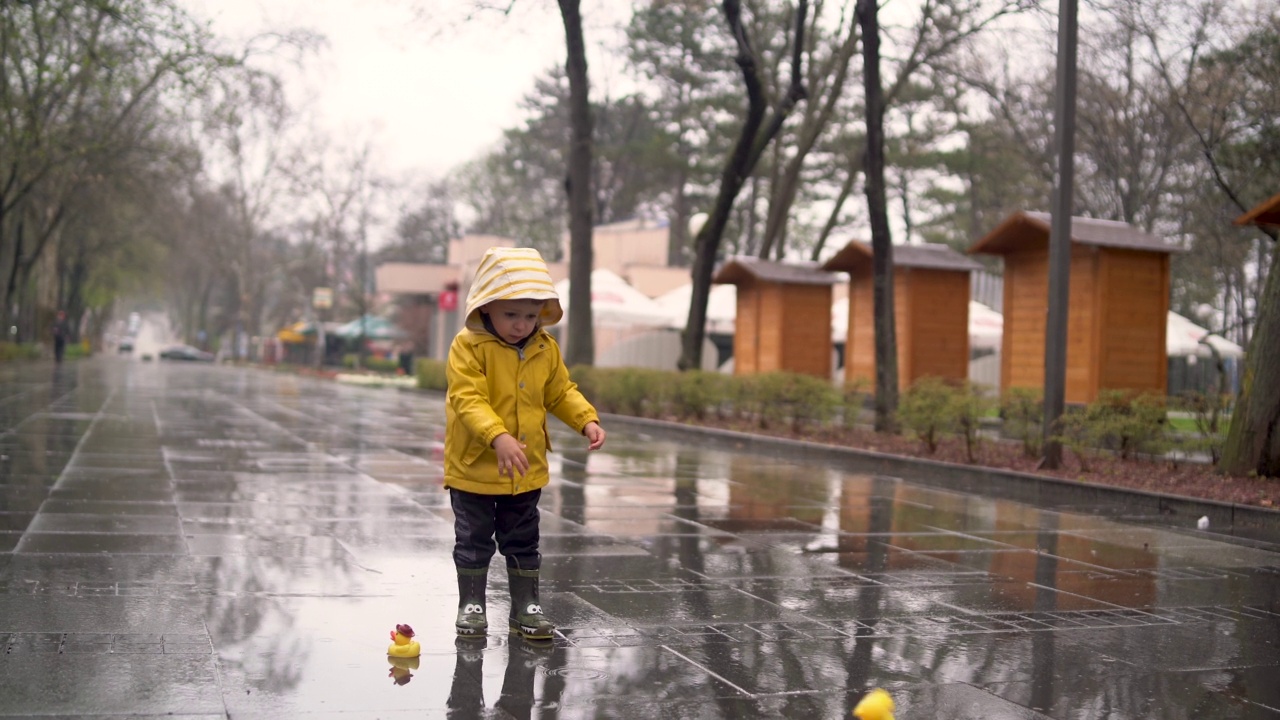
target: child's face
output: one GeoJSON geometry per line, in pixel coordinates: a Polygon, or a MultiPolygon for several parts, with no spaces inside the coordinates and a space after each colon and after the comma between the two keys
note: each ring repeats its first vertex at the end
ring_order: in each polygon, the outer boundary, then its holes
{"type": "Polygon", "coordinates": [[[545,301],[521,299],[495,301],[485,306],[485,311],[498,335],[508,343],[515,344],[532,333],[536,326],[545,301]]]}

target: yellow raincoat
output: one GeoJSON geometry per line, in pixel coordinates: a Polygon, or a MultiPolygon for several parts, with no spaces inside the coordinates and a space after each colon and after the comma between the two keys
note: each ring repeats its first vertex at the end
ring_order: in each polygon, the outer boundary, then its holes
{"type": "Polygon", "coordinates": [[[588,422],[598,421],[598,415],[569,376],[558,345],[552,336],[540,327],[521,350],[486,332],[464,329],[452,342],[447,367],[448,388],[444,486],[481,494],[517,494],[545,487],[550,481],[546,454],[552,448],[546,426],[548,410],[580,434],[588,422]],[[500,476],[492,441],[505,431],[523,443],[530,470],[525,476],[500,476]]]}
{"type": "Polygon", "coordinates": [[[465,326],[451,344],[446,371],[448,380],[444,486],[486,495],[517,494],[542,488],[550,482],[546,454],[551,448],[546,422],[548,410],[580,434],[588,422],[598,421],[598,414],[570,378],[557,342],[544,329],[562,319],[563,312],[544,261],[534,248],[490,248],[481,260],[468,295],[465,326]],[[487,332],[479,309],[495,300],[532,299],[545,301],[538,330],[526,341],[522,350],[487,332]],[[505,431],[522,443],[530,466],[526,475],[500,476],[492,441],[505,431]]]}

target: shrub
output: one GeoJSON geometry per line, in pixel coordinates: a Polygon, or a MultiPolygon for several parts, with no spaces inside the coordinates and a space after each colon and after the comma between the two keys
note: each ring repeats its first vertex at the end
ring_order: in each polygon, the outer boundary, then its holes
{"type": "Polygon", "coordinates": [[[733,383],[731,377],[717,372],[689,371],[678,374],[669,380],[664,379],[664,384],[669,383],[672,388],[670,396],[670,409],[678,418],[685,419],[689,418],[704,419],[710,411],[720,416],[723,406],[728,402],[733,383]]]}
{"type": "Polygon", "coordinates": [[[757,387],[762,383],[760,375],[750,375],[746,376],[731,376],[727,396],[728,416],[745,421],[762,422],[761,418],[763,411],[760,400],[764,392],[757,387]]]}
{"type": "Polygon", "coordinates": [[[1194,452],[1202,452],[1210,456],[1212,463],[1217,464],[1220,458],[1223,444],[1225,440],[1225,424],[1231,404],[1231,396],[1224,394],[1189,391],[1181,396],[1178,406],[1185,412],[1190,413],[1195,426],[1195,435],[1191,437],[1182,437],[1180,444],[1184,450],[1194,452]]]}
{"type": "Polygon", "coordinates": [[[670,408],[674,399],[676,387],[676,380],[672,372],[653,369],[635,368],[628,373],[628,381],[638,386],[642,400],[638,413],[646,417],[661,417],[670,413],[670,408]]]}
{"type": "Polygon", "coordinates": [[[35,360],[40,358],[41,354],[41,348],[38,344],[30,343],[13,343],[0,341],[0,362],[8,362],[24,360],[35,360]]]}
{"type": "Polygon", "coordinates": [[[741,418],[755,421],[763,429],[790,422],[792,428],[798,431],[807,424],[830,422],[840,401],[839,395],[829,382],[812,376],[786,372],[771,372],[732,379],[738,390],[730,394],[741,418]]]}
{"type": "Polygon", "coordinates": [[[1073,452],[1083,472],[1090,472],[1090,456],[1098,450],[1099,432],[1095,423],[1085,408],[1072,408],[1068,407],[1057,420],[1053,436],[1055,440],[1073,452]]]}
{"type": "Polygon", "coordinates": [[[791,409],[788,397],[788,378],[782,373],[772,372],[756,375],[752,384],[753,402],[760,427],[765,428],[784,423],[788,417],[791,409]]]}
{"type": "Polygon", "coordinates": [[[81,359],[92,357],[92,352],[87,341],[78,343],[68,343],[65,348],[65,353],[64,358],[68,360],[81,359]]]}
{"type": "Polygon", "coordinates": [[[793,427],[797,431],[806,425],[824,425],[831,422],[842,402],[842,397],[829,380],[803,374],[785,373],[781,387],[783,393],[778,399],[788,407],[793,427]]]}
{"type": "Polygon", "coordinates": [[[845,382],[840,389],[840,402],[839,409],[842,426],[846,429],[852,429],[860,422],[860,416],[870,394],[867,381],[861,378],[851,382],[845,382]]]}
{"type": "Polygon", "coordinates": [[[1150,394],[1139,395],[1124,390],[1103,390],[1094,401],[1082,408],[1065,412],[1059,421],[1055,437],[1075,453],[1084,471],[1089,471],[1086,455],[1099,449],[1113,450],[1122,459],[1128,459],[1139,453],[1161,454],[1167,450],[1168,444],[1165,427],[1166,421],[1166,410],[1163,399],[1150,394]]]}
{"type": "Polygon", "coordinates": [[[1123,459],[1128,459],[1139,453],[1161,454],[1167,450],[1168,440],[1166,431],[1167,419],[1167,408],[1163,399],[1150,394],[1136,395],[1129,391],[1109,390],[1101,392],[1096,400],[1090,406],[1102,425],[1101,439],[1103,446],[1113,450],[1123,459]]]}
{"type": "Polygon", "coordinates": [[[981,423],[991,402],[982,394],[981,389],[966,380],[962,385],[954,389],[951,405],[946,410],[950,414],[953,426],[965,442],[967,462],[976,463],[976,452],[981,442],[981,423]]]}
{"type": "Polygon", "coordinates": [[[394,373],[400,368],[398,360],[389,358],[377,357],[367,357],[364,362],[364,367],[369,370],[381,373],[394,373]]]}
{"type": "Polygon", "coordinates": [[[926,377],[919,380],[904,392],[900,401],[897,414],[899,422],[919,439],[930,454],[935,453],[943,433],[951,431],[955,426],[952,408],[955,402],[956,390],[937,377],[926,377]]]}
{"type": "Polygon", "coordinates": [[[415,361],[415,373],[417,380],[417,386],[422,389],[443,391],[447,390],[446,362],[441,360],[426,358],[422,358],[415,361]]]}
{"type": "Polygon", "coordinates": [[[1004,434],[1021,442],[1024,455],[1030,458],[1039,457],[1043,449],[1043,425],[1044,413],[1042,389],[1022,388],[1010,388],[1005,394],[1001,402],[1000,410],[1004,434]]]}
{"type": "Polygon", "coordinates": [[[596,367],[584,365],[576,365],[569,369],[571,379],[576,383],[580,391],[602,411],[607,411],[595,402],[600,381],[596,367]]]}
{"type": "Polygon", "coordinates": [[[643,376],[639,370],[628,368],[593,368],[587,375],[591,375],[590,394],[583,390],[584,394],[601,411],[637,416],[644,416],[646,395],[649,391],[643,376]]]}

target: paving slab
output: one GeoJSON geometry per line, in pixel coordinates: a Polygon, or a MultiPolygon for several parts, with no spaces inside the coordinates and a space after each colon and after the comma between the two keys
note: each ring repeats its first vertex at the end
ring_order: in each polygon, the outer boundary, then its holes
{"type": "Polygon", "coordinates": [[[552,483],[543,494],[543,602],[559,626],[552,643],[529,644],[504,632],[508,587],[499,557],[488,575],[493,632],[480,642],[456,639],[451,510],[441,483],[444,410],[439,394],[351,386],[254,368],[146,362],[110,357],[53,366],[33,362],[0,368],[0,717],[131,718],[841,718],[874,686],[892,693],[901,719],[1280,718],[1280,546],[1280,521],[1251,514],[1241,534],[1197,530],[1184,502],[1085,488],[1040,487],[902,462],[885,463],[742,436],[717,436],[609,417],[609,446],[592,454],[562,425],[553,427],[552,483]],[[404,621],[416,627],[423,655],[408,661],[386,656],[389,630],[404,621]]]}

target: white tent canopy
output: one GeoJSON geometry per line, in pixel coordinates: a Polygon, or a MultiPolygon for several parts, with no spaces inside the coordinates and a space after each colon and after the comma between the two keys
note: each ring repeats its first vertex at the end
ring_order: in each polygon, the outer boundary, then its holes
{"type": "Polygon", "coordinates": [[[1003,316],[986,305],[975,301],[969,301],[969,337],[971,350],[980,349],[999,351],[1001,347],[1003,331],[1003,316]]]}
{"type": "MultiPolygon", "coordinates": [[[[593,270],[591,278],[591,304],[594,323],[600,325],[658,327],[668,327],[669,314],[652,300],[609,269],[600,268],[593,270]]],[[[565,279],[554,286],[568,318],[569,296],[569,280],[565,279]]]]}
{"type": "MultiPolygon", "coordinates": [[[[736,313],[736,286],[731,284],[713,284],[710,291],[707,310],[707,332],[715,334],[730,334],[734,332],[736,313]]],[[[654,303],[660,307],[667,319],[667,327],[683,330],[687,324],[692,290],[692,284],[684,284],[655,299],[654,303]]]]}
{"type": "Polygon", "coordinates": [[[1223,358],[1243,358],[1244,352],[1242,347],[1195,324],[1187,318],[1170,311],[1167,318],[1166,342],[1169,357],[1179,357],[1195,356],[1203,358],[1212,357],[1213,352],[1205,343],[1211,344],[1223,358]]]}

